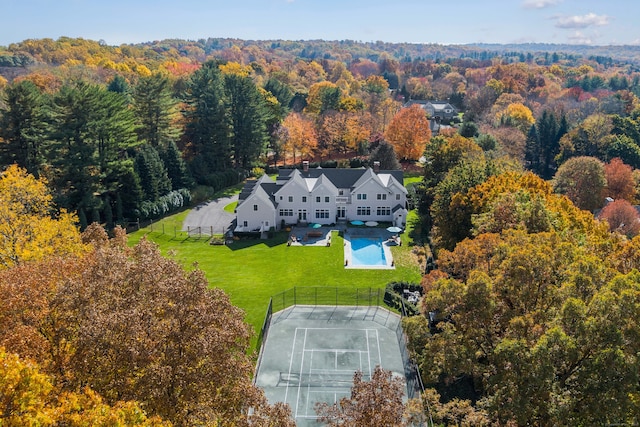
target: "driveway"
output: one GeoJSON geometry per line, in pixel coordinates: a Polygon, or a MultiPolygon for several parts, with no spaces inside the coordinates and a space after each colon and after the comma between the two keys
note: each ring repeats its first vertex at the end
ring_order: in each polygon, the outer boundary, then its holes
{"type": "Polygon", "coordinates": [[[214,234],[224,234],[227,230],[235,217],[235,214],[224,211],[225,206],[238,200],[238,195],[216,199],[197,206],[190,211],[183,223],[183,231],[190,230],[191,233],[196,233],[209,234],[213,231],[214,234]]]}

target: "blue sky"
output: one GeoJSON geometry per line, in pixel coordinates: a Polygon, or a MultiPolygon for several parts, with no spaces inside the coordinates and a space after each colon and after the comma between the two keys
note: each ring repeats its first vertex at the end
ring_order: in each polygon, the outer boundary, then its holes
{"type": "Polygon", "coordinates": [[[522,43],[529,42],[603,45],[618,44],[640,45],[640,1],[632,0],[368,0],[121,0],[3,0],[0,45],[4,46],[30,38],[80,37],[95,40],[104,40],[108,44],[136,43],[170,38],[193,39],[216,37],[299,40],[315,39],[453,44],[476,43],[522,43]]]}

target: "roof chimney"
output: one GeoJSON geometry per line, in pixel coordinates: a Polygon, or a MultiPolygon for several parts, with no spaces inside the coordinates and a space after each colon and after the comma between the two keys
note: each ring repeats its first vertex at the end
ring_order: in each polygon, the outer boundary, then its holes
{"type": "Polygon", "coordinates": [[[302,164],[303,168],[303,172],[305,172],[305,173],[309,171],[309,161],[303,161],[302,164]]]}
{"type": "Polygon", "coordinates": [[[378,161],[374,161],[373,164],[373,170],[375,174],[379,173],[380,169],[380,162],[378,161]]]}

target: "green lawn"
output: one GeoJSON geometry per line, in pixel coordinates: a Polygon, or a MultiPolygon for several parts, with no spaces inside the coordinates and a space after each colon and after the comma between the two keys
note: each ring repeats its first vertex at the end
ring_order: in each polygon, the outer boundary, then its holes
{"type": "MultiPolygon", "coordinates": [[[[173,254],[176,260],[188,268],[196,262],[203,271],[212,286],[222,288],[230,296],[232,303],[245,311],[247,322],[252,325],[256,332],[260,330],[270,297],[294,286],[323,286],[353,288],[383,288],[391,281],[404,281],[419,282],[421,277],[418,265],[411,253],[412,246],[408,240],[408,233],[403,234],[405,244],[400,247],[392,247],[396,270],[367,270],[345,269],[343,265],[343,239],[337,233],[333,234],[331,247],[303,247],[286,245],[288,234],[284,232],[278,233],[271,240],[240,240],[229,246],[218,246],[210,245],[207,238],[187,238],[186,233],[180,232],[182,222],[189,211],[184,211],[131,234],[128,239],[132,245],[144,236],[158,244],[163,254],[173,254]],[[166,233],[161,232],[164,223],[166,233]]],[[[410,213],[409,224],[413,220],[410,213]]]]}

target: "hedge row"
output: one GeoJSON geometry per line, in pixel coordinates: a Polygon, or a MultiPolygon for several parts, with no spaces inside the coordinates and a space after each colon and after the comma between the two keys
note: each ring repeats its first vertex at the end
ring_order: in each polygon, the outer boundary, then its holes
{"type": "Polygon", "coordinates": [[[144,219],[157,218],[179,209],[184,206],[189,204],[191,200],[191,193],[186,187],[172,192],[160,197],[157,201],[152,202],[148,201],[143,202],[137,212],[140,219],[144,219]]]}

